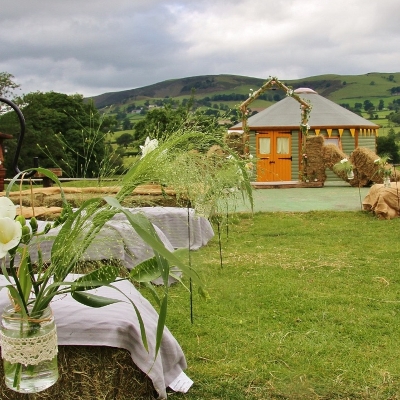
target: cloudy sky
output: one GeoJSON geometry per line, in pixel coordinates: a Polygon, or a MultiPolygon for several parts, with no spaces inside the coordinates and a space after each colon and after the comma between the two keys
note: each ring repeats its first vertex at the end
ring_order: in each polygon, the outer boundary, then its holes
{"type": "Polygon", "coordinates": [[[250,76],[266,79],[271,75],[286,80],[330,73],[356,75],[371,72],[400,72],[400,0],[394,0],[187,0],[0,0],[0,71],[12,73],[24,93],[35,91],[55,91],[65,93],[80,93],[86,96],[140,87],[170,79],[209,74],[230,74],[250,76]]]}

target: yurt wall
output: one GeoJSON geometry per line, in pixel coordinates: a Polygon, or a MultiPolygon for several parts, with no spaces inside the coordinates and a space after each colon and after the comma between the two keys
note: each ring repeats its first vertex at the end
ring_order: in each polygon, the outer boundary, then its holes
{"type": "Polygon", "coordinates": [[[291,170],[292,180],[296,180],[299,179],[299,173],[300,157],[301,149],[300,136],[299,131],[292,131],[292,161],[291,170]]]}
{"type": "Polygon", "coordinates": [[[376,137],[377,136],[373,135],[368,136],[360,135],[358,137],[358,147],[364,147],[374,152],[376,152],[376,137]]]}

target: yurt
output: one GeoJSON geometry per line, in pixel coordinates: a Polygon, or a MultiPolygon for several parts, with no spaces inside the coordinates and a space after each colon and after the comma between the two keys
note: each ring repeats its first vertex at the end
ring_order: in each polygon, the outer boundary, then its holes
{"type": "MultiPolygon", "coordinates": [[[[292,96],[288,96],[282,100],[249,118],[246,123],[249,130],[249,153],[256,158],[257,164],[255,180],[259,182],[298,181],[302,158],[302,134],[300,130],[301,117],[300,104],[292,96]]],[[[325,98],[310,88],[299,88],[294,91],[300,98],[311,105],[311,110],[308,121],[309,127],[308,136],[322,136],[325,144],[334,144],[344,153],[348,155],[358,147],[365,147],[375,152],[379,126],[325,98]]],[[[243,127],[241,122],[230,128],[230,132],[242,132],[243,127]]],[[[334,175],[327,170],[327,180],[335,179],[334,175]]]]}

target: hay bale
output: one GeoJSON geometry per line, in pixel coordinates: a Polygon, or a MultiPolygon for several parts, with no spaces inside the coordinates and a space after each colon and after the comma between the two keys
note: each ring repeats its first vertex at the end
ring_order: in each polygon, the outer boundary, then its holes
{"type": "Polygon", "coordinates": [[[305,152],[306,158],[305,160],[303,154],[303,164],[304,168],[305,176],[312,181],[316,181],[325,182],[326,178],[324,160],[322,156],[323,152],[322,151],[324,144],[324,140],[322,136],[311,136],[307,137],[305,145],[305,152]]]}
{"type": "Polygon", "coordinates": [[[376,153],[369,149],[361,147],[357,147],[351,154],[350,159],[355,168],[355,180],[359,183],[355,186],[367,186],[374,182],[375,183],[383,183],[383,178],[378,172],[379,166],[373,162],[380,157],[376,153]]]}
{"type": "MultiPolygon", "coordinates": [[[[133,190],[132,194],[126,197],[122,203],[125,207],[163,206],[175,207],[180,206],[178,203],[176,193],[172,188],[165,188],[160,185],[149,184],[139,186],[133,190]]],[[[21,191],[10,192],[10,197],[15,204],[20,204],[24,207],[47,207],[62,207],[62,200],[59,187],[43,188],[39,188],[29,189],[21,191]]],[[[104,195],[112,195],[118,192],[119,187],[93,187],[79,188],[67,187],[63,188],[65,198],[72,207],[80,207],[84,201],[94,197],[101,197],[104,195]]],[[[46,215],[46,219],[52,219],[52,215],[46,215]]],[[[0,192],[0,196],[5,195],[5,192],[0,192]]],[[[50,213],[54,214],[54,210],[50,213]]]]}
{"type": "Polygon", "coordinates": [[[334,165],[338,163],[345,158],[349,157],[340,149],[335,145],[329,144],[324,146],[323,151],[323,157],[325,166],[331,170],[338,176],[345,181],[349,182],[351,185],[354,180],[348,180],[346,171],[340,170],[335,170],[334,165]]]}
{"type": "Polygon", "coordinates": [[[2,361],[0,364],[0,399],[5,400],[52,400],[56,399],[69,400],[96,400],[100,399],[107,400],[125,400],[129,399],[144,400],[154,400],[158,396],[151,381],[133,362],[128,350],[98,346],[59,346],[58,360],[59,364],[59,380],[51,387],[36,394],[23,394],[12,391],[5,386],[2,361]]]}
{"type": "Polygon", "coordinates": [[[325,166],[333,171],[333,166],[339,162],[344,158],[347,158],[347,155],[335,145],[331,144],[328,144],[323,147],[323,153],[322,158],[323,156],[324,164],[325,166]]]}

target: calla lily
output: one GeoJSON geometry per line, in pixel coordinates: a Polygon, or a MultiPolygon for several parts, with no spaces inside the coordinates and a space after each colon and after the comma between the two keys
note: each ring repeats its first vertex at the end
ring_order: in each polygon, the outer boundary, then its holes
{"type": "Polygon", "coordinates": [[[140,145],[141,150],[142,152],[142,156],[141,158],[145,157],[146,155],[158,147],[158,140],[156,139],[150,139],[148,136],[145,141],[145,142],[144,146],[140,145]]]}
{"type": "Polygon", "coordinates": [[[16,208],[13,202],[7,197],[0,197],[0,218],[7,217],[11,219],[14,219],[16,215],[16,208]]]}
{"type": "Polygon", "coordinates": [[[7,252],[17,246],[20,242],[22,234],[22,228],[21,224],[13,219],[6,217],[2,217],[4,218],[0,218],[0,259],[6,256],[7,252]]]}
{"type": "Polygon", "coordinates": [[[7,197],[0,197],[0,258],[5,257],[8,251],[18,245],[21,239],[22,233],[22,227],[20,222],[14,220],[16,213],[16,209],[14,203],[7,197]]]}

